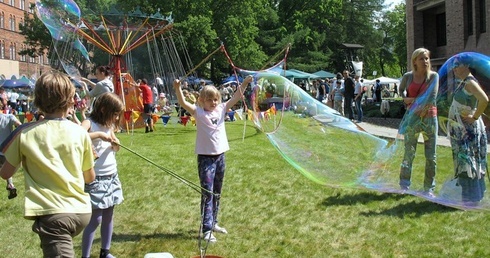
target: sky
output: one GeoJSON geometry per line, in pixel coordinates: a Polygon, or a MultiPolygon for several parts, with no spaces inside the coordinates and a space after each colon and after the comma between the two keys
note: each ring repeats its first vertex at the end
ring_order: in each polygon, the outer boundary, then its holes
{"type": "Polygon", "coordinates": [[[405,2],[405,0],[386,0],[383,2],[387,5],[391,4],[391,8],[392,8],[396,5],[400,3],[405,2]]]}

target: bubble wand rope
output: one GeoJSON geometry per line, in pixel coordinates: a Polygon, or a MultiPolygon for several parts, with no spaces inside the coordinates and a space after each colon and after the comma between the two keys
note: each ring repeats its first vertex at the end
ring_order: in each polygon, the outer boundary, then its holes
{"type": "MultiPolygon", "coordinates": [[[[223,42],[220,39],[220,44],[223,52],[229,63],[232,66],[233,70],[237,83],[239,82],[238,77],[237,71],[239,68],[235,66],[225,47],[223,42]]],[[[241,98],[243,105],[243,109],[242,114],[243,116],[243,112],[247,112],[248,114],[248,108],[245,100],[245,96],[244,95],[245,91],[244,89],[242,93],[241,84],[237,87],[238,92],[239,90],[241,94],[241,98]]],[[[247,118],[244,118],[244,126],[242,136],[242,142],[244,141],[246,132],[247,118]]],[[[248,118],[248,115],[244,116],[248,118]]]]}
{"type": "Polygon", "coordinates": [[[183,76],[182,78],[186,78],[196,70],[203,64],[212,56],[217,52],[222,49],[222,46],[220,46],[216,49],[210,54],[206,57],[198,64],[183,76]]]}
{"type": "Polygon", "coordinates": [[[153,165],[159,168],[170,175],[179,180],[183,183],[190,187],[197,192],[201,194],[203,194],[203,192],[217,196],[219,196],[219,194],[215,194],[209,190],[205,189],[198,185],[182,177],[168,169],[159,165],[145,157],[138,153],[123,145],[119,143],[114,143],[116,144],[124,149],[141,158],[153,165]]]}

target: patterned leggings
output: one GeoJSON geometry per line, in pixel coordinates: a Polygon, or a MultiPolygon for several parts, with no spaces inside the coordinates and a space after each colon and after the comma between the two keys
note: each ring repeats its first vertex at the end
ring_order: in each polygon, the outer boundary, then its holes
{"type": "Polygon", "coordinates": [[[215,195],[203,191],[201,201],[202,230],[204,232],[210,231],[217,222],[217,217],[220,201],[220,197],[225,171],[225,155],[224,153],[214,156],[202,155],[198,155],[198,169],[201,187],[215,194],[215,195]]]}

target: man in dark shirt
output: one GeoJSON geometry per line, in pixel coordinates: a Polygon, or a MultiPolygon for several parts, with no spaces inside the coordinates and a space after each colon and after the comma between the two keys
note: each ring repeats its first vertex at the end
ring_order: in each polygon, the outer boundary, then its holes
{"type": "Polygon", "coordinates": [[[343,73],[344,79],[344,115],[350,119],[350,120],[354,120],[353,110],[352,105],[354,96],[355,84],[354,80],[349,76],[349,71],[344,69],[343,73]]]}

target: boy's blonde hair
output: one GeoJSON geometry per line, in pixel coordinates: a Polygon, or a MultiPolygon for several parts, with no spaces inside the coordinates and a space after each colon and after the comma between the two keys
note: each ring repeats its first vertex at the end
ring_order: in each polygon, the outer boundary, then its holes
{"type": "Polygon", "coordinates": [[[203,87],[199,94],[198,102],[202,107],[204,102],[206,99],[216,98],[218,99],[218,103],[221,103],[221,95],[219,90],[215,87],[211,85],[207,85],[203,87]]]}
{"type": "Polygon", "coordinates": [[[58,112],[64,112],[74,105],[75,87],[68,76],[57,71],[50,71],[41,75],[41,76],[36,82],[34,92],[34,105],[46,114],[50,114],[58,112]]]}
{"type": "Polygon", "coordinates": [[[118,113],[120,118],[125,107],[122,101],[119,96],[113,93],[107,92],[97,97],[93,105],[93,109],[89,117],[93,122],[109,127],[113,125],[117,127],[119,120],[114,123],[113,116],[118,113]]]}

